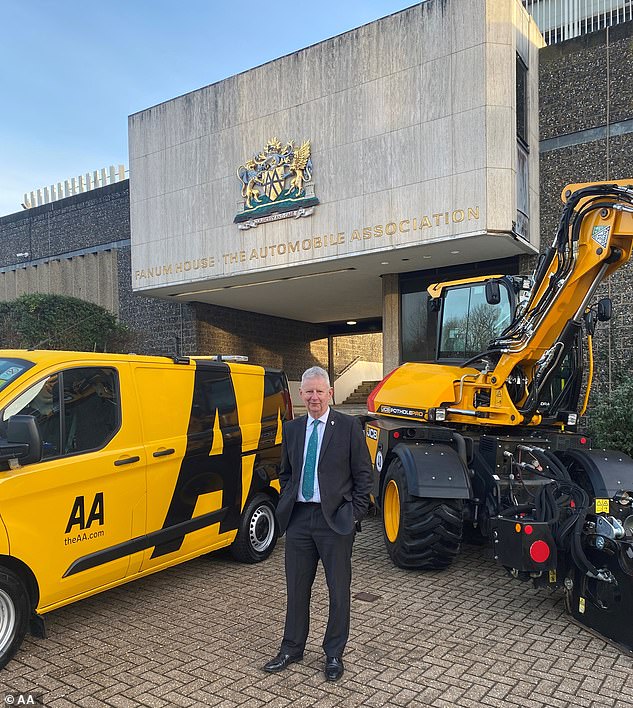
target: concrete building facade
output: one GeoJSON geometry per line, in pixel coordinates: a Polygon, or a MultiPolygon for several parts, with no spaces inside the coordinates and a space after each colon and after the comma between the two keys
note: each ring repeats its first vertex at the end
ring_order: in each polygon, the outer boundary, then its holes
{"type": "Polygon", "coordinates": [[[396,366],[401,349],[400,274],[459,265],[467,275],[471,263],[537,253],[539,245],[538,190],[538,50],[542,43],[536,26],[519,2],[503,0],[428,0],[413,7],[249,71],[130,116],[132,285],[135,292],[182,302],[193,302],[293,321],[329,332],[349,321],[383,324],[385,369],[396,366]]]}

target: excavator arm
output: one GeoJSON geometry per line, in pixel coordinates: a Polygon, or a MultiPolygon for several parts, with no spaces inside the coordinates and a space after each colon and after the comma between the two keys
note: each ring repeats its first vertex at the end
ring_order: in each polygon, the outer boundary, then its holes
{"type": "Polygon", "coordinates": [[[491,344],[488,355],[499,354],[498,361],[488,375],[493,386],[502,387],[513,371],[521,371],[525,378],[526,390],[523,399],[517,402],[517,410],[526,424],[538,413],[540,395],[563,356],[568,351],[582,325],[584,315],[601,282],[630,259],[633,240],[633,185],[627,182],[568,185],[563,192],[564,208],[553,245],[541,256],[536,268],[530,297],[507,329],[491,344]]]}
{"type": "MultiPolygon", "coordinates": [[[[518,306],[510,324],[482,351],[458,366],[442,363],[405,363],[383,380],[368,401],[369,411],[387,416],[448,423],[488,426],[539,426],[551,412],[543,409],[544,393],[565,358],[574,359],[582,354],[583,320],[601,282],[630,259],[633,240],[633,180],[568,185],[563,192],[564,207],[553,245],[540,257],[534,272],[529,293],[518,306]]],[[[438,303],[447,289],[460,286],[460,281],[432,285],[427,291],[438,303]]],[[[477,284],[478,279],[469,279],[468,283],[477,284]]],[[[560,427],[570,421],[560,420],[560,427]]]]}

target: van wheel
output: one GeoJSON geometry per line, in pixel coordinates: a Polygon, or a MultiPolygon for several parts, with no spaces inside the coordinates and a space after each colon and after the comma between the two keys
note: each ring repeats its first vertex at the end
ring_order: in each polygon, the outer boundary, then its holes
{"type": "Polygon", "coordinates": [[[277,542],[277,526],[274,506],[269,497],[263,494],[257,494],[246,506],[241,517],[239,530],[235,540],[230,549],[233,556],[236,560],[246,563],[255,563],[263,561],[270,556],[277,542]]]}
{"type": "Polygon", "coordinates": [[[386,476],[382,503],[384,540],[390,558],[395,565],[402,568],[439,569],[447,567],[458,554],[461,546],[463,527],[463,504],[462,500],[421,498],[411,496],[408,491],[406,476],[400,460],[396,458],[390,463],[386,476]]]}
{"type": "Polygon", "coordinates": [[[27,592],[20,578],[11,570],[0,567],[0,668],[4,667],[14,655],[22,642],[27,630],[30,613],[29,600],[27,592]]]}

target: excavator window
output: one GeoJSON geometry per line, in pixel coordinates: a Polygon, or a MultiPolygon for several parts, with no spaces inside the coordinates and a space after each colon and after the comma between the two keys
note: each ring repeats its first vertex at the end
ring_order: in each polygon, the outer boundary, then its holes
{"type": "Polygon", "coordinates": [[[487,303],[485,283],[476,283],[447,289],[444,293],[439,336],[438,360],[447,359],[464,360],[486,350],[490,341],[501,333],[511,321],[513,309],[507,287],[501,286],[501,301],[497,304],[487,303]]]}

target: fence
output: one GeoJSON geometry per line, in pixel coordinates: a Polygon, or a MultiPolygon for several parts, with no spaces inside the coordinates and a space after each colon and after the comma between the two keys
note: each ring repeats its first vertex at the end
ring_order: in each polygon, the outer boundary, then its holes
{"type": "Polygon", "coordinates": [[[633,19],[633,0],[522,0],[524,5],[537,24],[547,45],[554,44],[633,19]]]}
{"type": "Polygon", "coordinates": [[[24,194],[22,208],[27,209],[49,203],[67,197],[111,184],[126,179],[126,171],[124,165],[118,165],[117,169],[113,166],[84,174],[46,187],[40,188],[24,194]]]}

